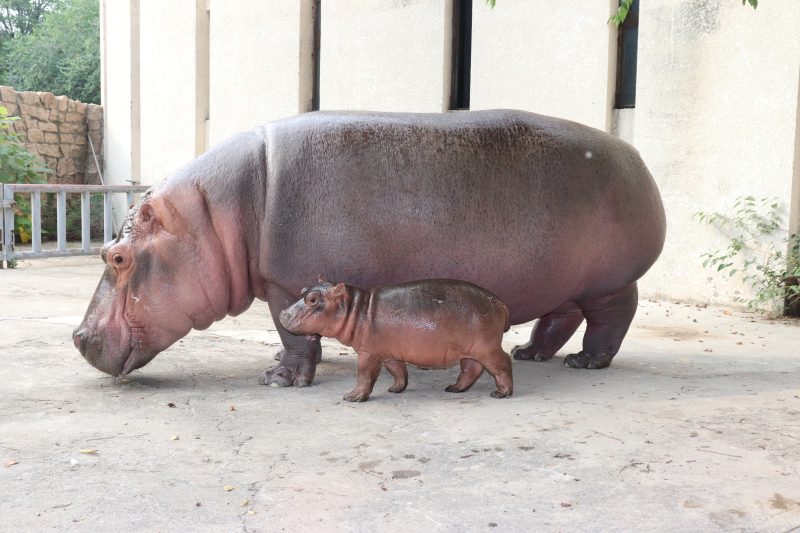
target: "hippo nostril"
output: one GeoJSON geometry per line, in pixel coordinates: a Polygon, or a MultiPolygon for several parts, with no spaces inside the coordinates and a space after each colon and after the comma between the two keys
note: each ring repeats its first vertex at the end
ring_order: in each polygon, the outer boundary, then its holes
{"type": "Polygon", "coordinates": [[[77,349],[80,349],[83,334],[81,333],[73,333],[73,340],[74,344],[77,349]]]}

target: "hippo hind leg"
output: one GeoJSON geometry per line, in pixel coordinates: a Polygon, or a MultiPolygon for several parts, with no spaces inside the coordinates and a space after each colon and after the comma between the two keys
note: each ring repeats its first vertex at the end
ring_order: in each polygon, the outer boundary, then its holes
{"type": "Polygon", "coordinates": [[[446,392],[457,393],[462,393],[468,391],[471,386],[477,381],[484,371],[484,366],[478,362],[472,359],[465,358],[460,360],[460,365],[461,371],[455,384],[448,386],[445,390],[446,392]]]}
{"type": "Polygon", "coordinates": [[[389,361],[385,361],[384,364],[388,371],[393,377],[395,381],[394,385],[388,389],[389,392],[396,393],[401,393],[406,389],[408,382],[408,372],[406,363],[402,361],[393,360],[389,361]]]}
{"type": "Polygon", "coordinates": [[[583,341],[583,350],[578,353],[567,356],[565,360],[565,365],[574,368],[583,368],[598,369],[607,367],[619,350],[637,309],[638,290],[635,282],[611,294],[584,301],[577,302],[587,321],[587,326],[583,341]]]}
{"type": "Polygon", "coordinates": [[[509,355],[499,347],[485,360],[485,366],[487,370],[494,378],[497,389],[489,395],[495,398],[502,398],[511,397],[513,393],[512,360],[509,355]]]}
{"type": "Polygon", "coordinates": [[[573,335],[585,318],[579,309],[578,309],[572,312],[560,313],[550,313],[540,318],[533,329],[530,341],[524,344],[513,348],[511,354],[516,360],[532,360],[539,362],[551,359],[573,335]]]}

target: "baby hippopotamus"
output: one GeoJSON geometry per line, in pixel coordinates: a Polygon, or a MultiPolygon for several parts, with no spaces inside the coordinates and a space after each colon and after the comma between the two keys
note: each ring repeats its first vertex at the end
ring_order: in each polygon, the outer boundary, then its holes
{"type": "Polygon", "coordinates": [[[374,288],[369,292],[350,285],[325,281],[320,274],[319,283],[302,291],[303,298],[281,313],[280,322],[292,334],[317,334],[327,337],[333,337],[346,346],[352,346],[358,355],[358,382],[356,388],[343,398],[348,401],[360,402],[368,400],[383,364],[396,381],[389,391],[400,394],[406,387],[408,380],[407,363],[423,367],[444,367],[460,361],[461,371],[456,383],[446,388],[447,392],[465,392],[474,384],[486,368],[494,378],[497,388],[491,395],[496,398],[511,396],[513,391],[511,358],[501,347],[503,333],[509,329],[509,312],[505,304],[489,291],[468,282],[448,279],[432,279],[374,288]]]}

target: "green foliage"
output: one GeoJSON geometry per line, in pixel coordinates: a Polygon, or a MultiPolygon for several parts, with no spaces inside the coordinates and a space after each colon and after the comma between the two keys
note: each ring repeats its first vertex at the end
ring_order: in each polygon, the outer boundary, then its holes
{"type": "Polygon", "coordinates": [[[628,13],[633,2],[633,0],[620,0],[620,5],[618,9],[617,13],[612,16],[607,20],[607,24],[613,21],[617,28],[623,23],[628,13]]]}
{"type": "Polygon", "coordinates": [[[6,70],[6,55],[3,51],[3,45],[14,38],[30,34],[33,30],[43,19],[45,14],[62,0],[0,0],[0,74],[6,70]]]}
{"type": "Polygon", "coordinates": [[[486,4],[491,6],[489,7],[493,9],[495,6],[495,4],[496,0],[486,0],[486,4]]]}
{"type": "Polygon", "coordinates": [[[728,275],[732,276],[741,270],[733,266],[741,260],[744,283],[749,283],[756,291],[756,297],[750,300],[738,296],[735,302],[746,303],[748,308],[764,312],[771,306],[783,312],[785,300],[797,301],[800,288],[796,281],[800,274],[800,242],[796,233],[790,233],[782,227],[783,219],[777,214],[778,198],[757,200],[752,196],[737,198],[730,215],[718,213],[698,212],[693,217],[698,217],[698,222],[714,226],[731,241],[725,252],[719,250],[701,255],[705,258],[703,266],[709,268],[716,267],[717,273],[729,269],[728,275]],[[786,233],[785,237],[777,240],[776,233],[786,233]]]}
{"type": "Polygon", "coordinates": [[[56,4],[53,10],[46,14],[43,21],[36,26],[31,34],[12,39],[4,45],[3,53],[6,69],[1,78],[2,84],[12,86],[19,91],[44,91],[89,103],[100,103],[100,53],[99,0],[66,0],[56,4]]]}
{"type": "MultiPolygon", "coordinates": [[[[620,0],[620,5],[616,13],[607,20],[607,24],[613,22],[617,28],[623,23],[634,0],[620,0]]],[[[755,9],[758,7],[758,0],[742,0],[742,4],[745,5],[748,3],[755,9]]],[[[494,5],[494,0],[492,0],[492,8],[494,5]]]]}
{"type": "MultiPolygon", "coordinates": [[[[20,117],[8,117],[6,108],[0,107],[0,183],[37,183],[42,184],[48,182],[40,174],[45,173],[52,173],[50,169],[40,167],[34,155],[27,151],[21,141],[21,136],[14,132],[10,131],[10,125],[20,117]]],[[[23,238],[31,233],[31,208],[30,203],[17,193],[14,198],[17,204],[15,219],[15,228],[23,238]]]]}

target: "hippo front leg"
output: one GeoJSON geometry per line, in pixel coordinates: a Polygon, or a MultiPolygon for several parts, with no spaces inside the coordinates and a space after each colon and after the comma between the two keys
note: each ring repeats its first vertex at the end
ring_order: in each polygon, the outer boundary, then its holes
{"type": "Polygon", "coordinates": [[[277,318],[283,310],[289,307],[296,299],[284,289],[276,285],[272,284],[268,287],[267,300],[273,320],[283,345],[280,351],[280,364],[272,369],[265,370],[259,378],[259,383],[273,387],[285,387],[292,386],[301,387],[310,386],[315,375],[316,366],[321,359],[321,350],[320,337],[316,335],[292,335],[285,329],[277,318]]]}

